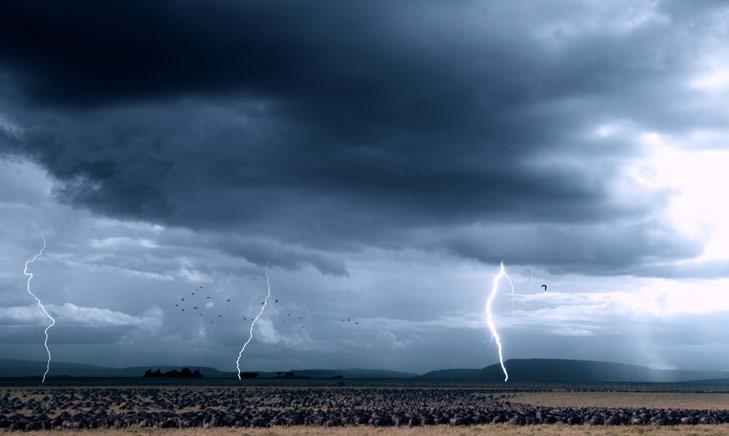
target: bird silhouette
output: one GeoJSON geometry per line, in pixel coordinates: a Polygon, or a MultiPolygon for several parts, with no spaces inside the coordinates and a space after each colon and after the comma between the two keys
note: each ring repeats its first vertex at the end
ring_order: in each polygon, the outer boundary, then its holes
{"type": "Polygon", "coordinates": [[[547,286],[546,284],[542,284],[541,287],[543,287],[545,292],[547,291],[547,286]]]}

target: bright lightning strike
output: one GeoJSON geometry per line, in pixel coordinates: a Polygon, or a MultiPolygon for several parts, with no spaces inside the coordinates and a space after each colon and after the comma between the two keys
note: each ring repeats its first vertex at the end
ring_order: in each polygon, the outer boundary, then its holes
{"type": "Polygon", "coordinates": [[[513,284],[506,271],[502,261],[500,266],[500,270],[494,278],[492,284],[492,288],[489,296],[487,300],[485,309],[486,315],[486,322],[492,334],[493,339],[495,340],[497,346],[500,365],[505,377],[504,382],[508,382],[508,373],[504,364],[501,339],[498,333],[494,320],[491,306],[498,292],[501,279],[505,277],[512,289],[512,296],[515,291],[513,284]]]}
{"type": "Polygon", "coordinates": [[[31,281],[34,276],[28,269],[30,264],[34,263],[43,253],[47,246],[45,236],[41,235],[43,241],[43,245],[39,252],[30,259],[25,262],[24,267],[24,274],[27,278],[26,290],[36,301],[38,305],[50,322],[44,331],[45,336],[44,343],[45,349],[47,353],[47,363],[45,371],[42,378],[42,383],[44,383],[50,368],[51,354],[48,344],[49,335],[48,334],[49,329],[55,325],[55,320],[49,313],[38,297],[31,291],[31,281]]]}
{"type": "Polygon", "coordinates": [[[267,266],[263,268],[266,278],[267,294],[261,307],[258,313],[251,323],[249,332],[249,336],[243,345],[238,355],[236,362],[236,364],[238,379],[241,380],[241,376],[240,361],[248,345],[251,341],[253,337],[254,328],[256,323],[263,313],[264,312],[271,294],[271,289],[267,266]]]}

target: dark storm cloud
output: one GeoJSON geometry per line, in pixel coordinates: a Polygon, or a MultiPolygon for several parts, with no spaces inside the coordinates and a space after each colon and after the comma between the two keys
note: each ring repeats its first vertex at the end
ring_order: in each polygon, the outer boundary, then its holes
{"type": "MultiPolygon", "coordinates": [[[[655,256],[671,259],[696,253],[693,246],[670,232],[647,232],[650,214],[664,203],[661,196],[639,203],[624,203],[609,188],[625,158],[636,152],[630,143],[598,141],[587,134],[600,123],[622,115],[649,126],[675,126],[692,122],[671,109],[680,91],[665,93],[684,75],[692,43],[674,39],[675,28],[659,22],[622,31],[601,28],[569,35],[569,24],[578,25],[591,11],[574,6],[559,11],[567,29],[552,28],[553,10],[537,3],[501,4],[417,2],[173,2],[9,1],[0,18],[0,69],[9,74],[13,109],[8,114],[23,130],[2,144],[5,153],[28,156],[43,165],[57,181],[57,196],[105,215],[153,221],[198,230],[268,237],[303,248],[289,250],[279,266],[291,268],[308,263],[329,274],[346,274],[344,263],[319,251],[341,252],[366,246],[439,248],[489,262],[508,253],[513,262],[591,264],[602,271],[655,256]],[[478,234],[462,234],[470,226],[497,223],[557,225],[543,237],[562,246],[566,255],[553,256],[554,251],[500,249],[487,255],[472,246],[478,234]],[[618,232],[570,233],[566,243],[558,234],[560,225],[622,225],[618,232]],[[416,237],[423,228],[439,234],[439,243],[416,237]]],[[[258,264],[267,255],[251,244],[234,247],[221,247],[258,264]]],[[[512,233],[516,241],[534,232],[512,233]]]]}
{"type": "Polygon", "coordinates": [[[700,267],[688,270],[667,263],[660,267],[650,265],[656,258],[666,262],[699,256],[703,250],[703,244],[699,241],[676,238],[673,229],[665,222],[655,220],[641,223],[612,223],[593,225],[549,226],[541,225],[519,226],[495,226],[487,228],[473,228],[451,234],[445,240],[436,238],[433,244],[463,257],[475,259],[487,263],[506,261],[512,264],[542,264],[553,274],[575,273],[600,275],[627,274],[642,276],[669,276],[707,273],[716,275],[721,265],[717,264],[708,269],[700,267]]]}
{"type": "MultiPolygon", "coordinates": [[[[312,115],[308,121],[322,123],[321,114],[336,115],[340,121],[353,114],[352,124],[328,123],[332,128],[368,136],[372,134],[364,122],[436,128],[449,122],[462,123],[477,98],[484,98],[484,108],[518,107],[546,99],[584,93],[596,93],[631,85],[640,73],[659,73],[662,66],[646,61],[659,60],[664,53],[653,46],[629,46],[629,42],[650,42],[660,34],[642,31],[621,39],[599,34],[589,35],[547,52],[534,33],[546,12],[532,4],[484,7],[477,1],[448,6],[426,0],[404,3],[355,1],[347,3],[324,1],[295,4],[285,1],[260,2],[246,1],[163,1],[151,5],[142,1],[98,3],[86,0],[75,0],[62,6],[52,1],[10,1],[5,5],[2,26],[2,56],[11,71],[21,72],[26,96],[36,104],[88,105],[171,96],[214,93],[225,94],[235,89],[291,102],[300,115],[312,115]],[[346,104],[347,114],[336,113],[344,101],[360,104],[346,104]],[[453,103],[443,108],[433,103],[453,103]]],[[[580,9],[568,12],[576,22],[582,18],[580,9]]],[[[528,130],[512,133],[527,136],[528,130]]]]}
{"type": "Polygon", "coordinates": [[[224,252],[234,256],[241,257],[253,264],[264,266],[278,267],[287,270],[295,270],[300,268],[304,265],[311,265],[322,273],[338,276],[347,274],[346,266],[342,259],[335,256],[303,249],[295,249],[288,247],[282,248],[273,244],[242,240],[226,237],[218,239],[212,243],[224,252]]]}

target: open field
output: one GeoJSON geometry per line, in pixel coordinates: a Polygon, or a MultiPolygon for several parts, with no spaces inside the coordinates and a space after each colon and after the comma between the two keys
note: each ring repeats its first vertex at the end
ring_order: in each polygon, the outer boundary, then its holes
{"type": "Polygon", "coordinates": [[[257,379],[238,381],[235,377],[229,378],[179,379],[138,378],[51,377],[41,386],[39,377],[0,377],[0,391],[4,388],[50,388],[117,387],[121,388],[136,387],[199,387],[203,388],[224,387],[244,388],[249,387],[319,388],[330,387],[368,388],[377,387],[389,388],[428,389],[458,389],[462,388],[477,389],[494,393],[509,392],[659,392],[686,393],[722,393],[729,394],[729,380],[719,380],[700,382],[665,383],[651,382],[512,382],[506,383],[475,380],[399,379],[348,379],[342,380],[322,378],[280,379],[257,379]]]}
{"type": "Polygon", "coordinates": [[[534,405],[556,407],[595,407],[618,408],[624,407],[637,408],[703,409],[722,410],[729,410],[729,394],[699,393],[647,392],[532,392],[528,393],[519,393],[509,397],[511,401],[534,405]]]}
{"type": "MultiPolygon", "coordinates": [[[[553,425],[540,425],[516,427],[502,424],[465,427],[436,426],[413,428],[379,428],[367,427],[323,428],[299,427],[256,429],[204,429],[162,430],[156,429],[104,430],[103,434],[113,436],[131,435],[198,436],[276,436],[280,435],[293,436],[371,436],[488,436],[492,435],[517,436],[529,435],[558,436],[612,436],[628,435],[667,436],[691,435],[700,436],[716,436],[729,434],[729,425],[701,425],[689,427],[684,426],[662,427],[600,427],[553,425]]],[[[91,431],[65,431],[57,433],[65,435],[94,435],[102,432],[90,430],[91,431]]],[[[28,432],[27,435],[46,435],[50,432],[28,432]]]]}
{"type": "Polygon", "coordinates": [[[717,434],[711,432],[729,430],[729,392],[707,393],[705,385],[675,384],[646,384],[508,385],[434,383],[429,386],[404,382],[380,384],[372,381],[351,382],[355,386],[331,386],[330,382],[235,386],[225,385],[205,386],[199,383],[158,386],[132,384],[124,387],[117,380],[114,387],[97,383],[85,386],[0,386],[0,429],[31,431],[38,430],[146,432],[151,429],[175,430],[183,434],[226,434],[228,428],[255,434],[277,434],[281,432],[305,434],[378,434],[381,428],[397,430],[397,434],[490,434],[496,430],[510,434],[591,434],[605,434],[608,429],[613,434],[669,434],[675,428],[695,434],[717,434]],[[657,426],[669,426],[656,433],[657,426]]]}

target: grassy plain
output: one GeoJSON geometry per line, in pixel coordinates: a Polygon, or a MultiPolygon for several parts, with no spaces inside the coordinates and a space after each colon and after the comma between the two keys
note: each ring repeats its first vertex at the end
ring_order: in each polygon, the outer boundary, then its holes
{"type": "Polygon", "coordinates": [[[729,410],[729,394],[709,393],[635,392],[532,392],[530,393],[518,393],[510,396],[509,400],[527,404],[557,407],[600,407],[619,408],[623,407],[638,408],[657,408],[729,410]]]}
{"type": "Polygon", "coordinates": [[[490,425],[486,426],[460,427],[437,426],[410,428],[383,428],[361,427],[331,428],[309,427],[298,427],[263,429],[218,429],[157,430],[141,429],[132,429],[128,431],[114,430],[68,432],[29,432],[24,435],[44,436],[55,433],[66,435],[88,436],[101,434],[113,436],[133,435],[194,436],[312,436],[316,435],[327,436],[470,436],[512,435],[517,436],[535,435],[540,436],[579,436],[586,435],[595,436],[604,435],[609,436],[634,435],[665,436],[674,435],[716,436],[729,434],[729,425],[657,427],[646,426],[624,427],[544,425],[516,427],[505,425],[490,425]]]}

